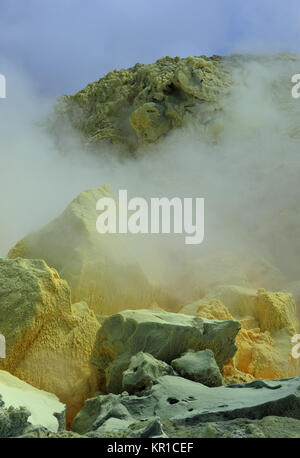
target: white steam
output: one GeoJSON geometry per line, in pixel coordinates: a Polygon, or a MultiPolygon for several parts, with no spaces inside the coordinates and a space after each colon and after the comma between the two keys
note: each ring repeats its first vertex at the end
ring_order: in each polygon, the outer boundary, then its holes
{"type": "MultiPolygon", "coordinates": [[[[300,112],[300,102],[290,96],[292,74],[297,72],[298,63],[291,60],[289,66],[284,59],[264,62],[252,61],[237,65],[232,75],[235,83],[224,105],[224,112],[219,121],[225,127],[215,142],[207,142],[196,122],[171,134],[157,145],[146,147],[138,160],[119,161],[107,151],[102,151],[96,158],[83,153],[74,133],[72,139],[74,146],[73,152],[64,156],[55,148],[54,143],[40,128],[38,123],[51,109],[53,100],[44,100],[36,96],[31,84],[22,72],[6,62],[2,62],[1,71],[7,78],[7,99],[0,101],[0,212],[1,216],[0,235],[0,255],[4,256],[18,240],[29,232],[42,226],[62,212],[68,203],[81,191],[108,183],[116,194],[119,189],[127,189],[130,197],[205,197],[205,241],[202,245],[189,247],[184,244],[184,236],[143,236],[136,239],[136,255],[143,266],[166,283],[185,273],[185,267],[190,261],[219,252],[231,252],[245,264],[249,256],[249,265],[256,256],[260,256],[282,271],[285,283],[298,280],[300,276],[297,252],[300,248],[299,223],[295,217],[290,235],[279,234],[281,227],[279,215],[283,212],[292,212],[298,207],[300,166],[297,126],[300,112]]],[[[262,277],[258,282],[257,286],[264,286],[262,277]]]]}

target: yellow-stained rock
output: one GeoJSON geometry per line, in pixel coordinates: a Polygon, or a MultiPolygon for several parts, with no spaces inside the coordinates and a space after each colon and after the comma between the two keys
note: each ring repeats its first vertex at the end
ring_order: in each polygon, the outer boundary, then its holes
{"type": "Polygon", "coordinates": [[[259,324],[257,320],[254,317],[250,316],[246,316],[246,317],[239,320],[242,326],[242,328],[247,329],[252,329],[259,328],[259,324]]]}
{"type": "Polygon", "coordinates": [[[89,360],[96,333],[99,327],[99,323],[91,310],[74,306],[72,311],[71,304],[70,291],[66,281],[61,279],[56,270],[47,266],[43,260],[11,259],[0,259],[0,333],[6,337],[6,358],[0,360],[0,367],[37,388],[56,394],[62,402],[67,403],[67,422],[71,421],[86,399],[94,394],[96,386],[90,371],[89,360]]]}
{"type": "MultiPolygon", "coordinates": [[[[253,328],[258,327],[263,331],[269,331],[274,334],[281,329],[286,329],[290,335],[294,335],[299,327],[296,310],[296,305],[292,294],[285,291],[273,292],[268,292],[261,288],[257,290],[240,286],[232,285],[219,285],[211,290],[201,301],[202,302],[207,300],[214,301],[218,300],[222,301],[234,318],[239,320],[247,328],[253,328]],[[247,323],[243,320],[247,320],[247,323]]],[[[182,310],[189,307],[185,306],[182,310]]]]}
{"type": "Polygon", "coordinates": [[[234,364],[237,370],[251,375],[255,378],[262,378],[266,379],[283,378],[296,375],[295,372],[295,365],[289,353],[284,347],[282,349],[271,336],[268,331],[262,332],[258,329],[247,330],[242,328],[236,339],[238,350],[234,358],[234,364]]]}
{"type": "Polygon", "coordinates": [[[199,117],[198,127],[205,133],[204,127],[210,127],[217,134],[223,124],[220,113],[223,99],[231,83],[228,70],[219,67],[219,58],[215,56],[208,58],[204,57],[173,58],[166,56],[149,65],[136,64],[134,67],[111,72],[96,82],[90,84],[76,94],[62,97],[58,100],[55,109],[55,114],[50,123],[52,130],[60,144],[65,145],[65,123],[71,124],[85,139],[90,144],[97,145],[104,141],[119,145],[122,153],[136,151],[139,146],[157,141],[174,129],[184,126],[195,117],[199,117]],[[213,129],[216,122],[220,125],[219,129],[213,129]]]}
{"type": "Polygon", "coordinates": [[[295,303],[292,296],[286,292],[271,293],[261,289],[257,291],[239,287],[225,285],[216,288],[204,298],[182,308],[180,313],[187,313],[211,319],[218,319],[222,320],[237,319],[241,322],[242,328],[235,339],[238,349],[235,355],[223,368],[223,376],[226,383],[244,382],[259,378],[269,379],[286,377],[298,375],[299,371],[299,364],[291,355],[291,335],[297,327],[297,321],[295,303]],[[226,305],[220,300],[221,296],[226,305]],[[254,316],[249,315],[250,311],[254,316]]]}
{"type": "Polygon", "coordinates": [[[233,318],[232,316],[222,302],[217,300],[218,301],[204,301],[200,303],[197,309],[196,315],[198,315],[205,318],[215,320],[213,319],[222,320],[232,320],[233,318]]]}
{"type": "Polygon", "coordinates": [[[268,330],[271,331],[276,331],[285,328],[291,336],[296,334],[298,326],[296,314],[296,305],[292,294],[284,291],[280,292],[267,292],[263,290],[258,290],[256,310],[256,316],[259,322],[262,331],[268,330]]]}
{"type": "Polygon", "coordinates": [[[96,221],[100,213],[96,209],[96,202],[103,197],[113,197],[109,185],[83,192],[75,198],[62,214],[40,230],[31,233],[20,241],[9,251],[8,258],[14,258],[19,256],[31,259],[43,258],[49,266],[54,267],[62,278],[66,279],[71,289],[72,302],[84,301],[98,314],[111,314],[127,308],[140,308],[142,303],[145,308],[153,302],[152,288],[141,268],[132,255],[129,236],[116,234],[99,234],[96,229],[96,221]]]}
{"type": "Polygon", "coordinates": [[[231,314],[236,317],[240,319],[244,318],[247,316],[255,316],[256,309],[257,305],[257,290],[241,286],[233,285],[219,285],[212,289],[207,295],[204,299],[217,300],[222,301],[231,314]]]}

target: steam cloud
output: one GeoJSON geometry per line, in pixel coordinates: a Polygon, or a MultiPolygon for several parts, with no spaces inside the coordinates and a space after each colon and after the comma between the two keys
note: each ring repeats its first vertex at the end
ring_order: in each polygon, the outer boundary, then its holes
{"type": "MultiPolygon", "coordinates": [[[[0,186],[1,198],[0,255],[5,256],[10,248],[25,234],[42,226],[59,214],[74,197],[83,190],[109,183],[116,194],[119,189],[127,189],[130,197],[205,197],[205,240],[203,244],[190,247],[184,244],[181,236],[139,236],[134,239],[133,254],[155,282],[170,282],[188,272],[187,266],[196,259],[220,252],[230,252],[250,266],[256,257],[261,257],[281,271],[284,287],[300,278],[299,256],[300,244],[299,227],[300,217],[295,209],[299,208],[299,139],[297,135],[297,122],[300,110],[300,102],[291,98],[291,76],[299,71],[299,59],[291,60],[289,65],[279,59],[259,60],[247,59],[237,65],[233,57],[233,76],[235,83],[225,102],[224,111],[219,120],[224,129],[215,141],[208,141],[196,121],[183,129],[175,131],[156,145],[149,146],[140,151],[140,159],[120,161],[106,147],[96,156],[84,154],[75,132],[71,134],[72,154],[62,155],[55,147],[53,140],[41,129],[39,122],[51,109],[54,100],[38,97],[31,82],[24,73],[9,62],[1,62],[1,70],[7,78],[7,99],[0,102],[0,151],[1,169],[0,186]],[[293,223],[289,233],[282,233],[281,214],[284,222],[294,215],[293,223]]],[[[257,279],[257,287],[265,286],[263,277],[257,279]]]]}

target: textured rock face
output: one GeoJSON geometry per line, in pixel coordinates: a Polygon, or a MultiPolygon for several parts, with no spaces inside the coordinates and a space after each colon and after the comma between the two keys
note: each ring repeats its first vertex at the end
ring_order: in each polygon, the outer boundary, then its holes
{"type": "Polygon", "coordinates": [[[5,371],[0,370],[0,437],[15,436],[19,435],[25,427],[29,426],[28,421],[33,425],[40,425],[56,433],[61,427],[65,428],[65,405],[61,403],[54,394],[39,390],[22,381],[5,371]]]}
{"type": "Polygon", "coordinates": [[[14,258],[19,256],[32,259],[40,258],[45,260],[49,266],[54,267],[62,278],[66,279],[71,289],[72,302],[85,301],[97,314],[110,314],[128,308],[140,307],[140,303],[146,306],[152,302],[152,289],[141,269],[130,256],[130,249],[126,240],[117,234],[99,234],[96,229],[96,221],[99,214],[96,210],[96,202],[103,197],[113,197],[109,187],[104,187],[82,192],[66,209],[61,215],[40,230],[31,233],[23,239],[9,252],[8,257],[14,258]]]}
{"type": "Polygon", "coordinates": [[[70,126],[80,133],[86,145],[100,152],[99,143],[106,142],[118,144],[118,151],[138,154],[138,146],[157,141],[174,129],[185,126],[190,120],[197,121],[197,130],[203,138],[216,142],[226,125],[226,97],[231,87],[242,83],[235,81],[235,71],[244,73],[246,64],[261,65],[267,70],[273,67],[276,74],[278,73],[278,65],[286,71],[271,83],[270,91],[276,98],[277,103],[285,112],[290,124],[289,134],[295,139],[299,138],[299,129],[293,118],[295,108],[290,109],[291,97],[285,81],[290,81],[290,75],[297,73],[299,65],[299,55],[281,54],[271,56],[245,56],[239,55],[227,56],[199,56],[183,58],[164,57],[149,65],[136,64],[134,67],[111,72],[96,82],[88,84],[84,89],[73,95],[65,96],[58,99],[55,112],[50,123],[50,130],[55,134],[60,146],[69,148],[64,138],[69,131],[70,126]]]}
{"type": "Polygon", "coordinates": [[[222,386],[222,376],[219,368],[214,358],[214,355],[212,351],[207,349],[199,352],[188,352],[181,357],[176,359],[171,362],[172,367],[183,377],[203,384],[210,387],[222,386]]]}
{"type": "Polygon", "coordinates": [[[212,321],[187,315],[143,310],[127,310],[111,316],[106,319],[97,333],[97,337],[91,359],[100,376],[100,383],[108,392],[117,393],[122,390],[122,374],[128,367],[132,356],[141,351],[149,353],[156,358],[169,363],[190,349],[198,351],[208,348],[212,350],[220,368],[226,361],[233,356],[236,350],[235,337],[240,328],[240,324],[235,321],[212,321]]]}
{"type": "MultiPolygon", "coordinates": [[[[139,145],[156,141],[174,128],[183,126],[193,116],[198,115],[201,122],[205,125],[211,120],[213,112],[217,113],[220,109],[220,99],[229,86],[228,72],[220,64],[220,58],[216,56],[209,58],[204,57],[173,58],[167,57],[159,59],[156,63],[148,65],[137,64],[132,68],[111,72],[97,82],[89,84],[86,88],[74,95],[61,97],[58,101],[54,123],[55,130],[64,122],[69,122],[91,143],[97,143],[104,140],[125,145],[130,150],[134,150],[139,145]]],[[[211,130],[216,131],[217,127],[212,125],[211,130]]]]}
{"type": "Polygon", "coordinates": [[[129,393],[133,393],[141,391],[148,387],[151,387],[158,377],[165,375],[174,375],[174,372],[171,366],[162,361],[155,359],[152,355],[147,353],[139,352],[131,358],[129,366],[127,370],[123,373],[122,382],[122,390],[126,391],[129,393]]]}
{"type": "Polygon", "coordinates": [[[7,409],[2,407],[0,402],[0,438],[8,438],[12,437],[21,436],[30,425],[28,419],[30,415],[30,411],[24,407],[16,408],[10,407],[7,409]]]}
{"type": "Polygon", "coordinates": [[[184,424],[176,420],[161,420],[157,419],[130,423],[127,427],[118,423],[119,428],[114,428],[118,420],[112,418],[101,427],[88,433],[83,437],[108,438],[123,438],[158,437],[183,438],[277,438],[300,438],[300,421],[293,418],[273,416],[267,416],[260,420],[252,420],[244,418],[240,418],[232,420],[209,422],[197,422],[194,424],[184,424]]]}
{"type": "Polygon", "coordinates": [[[0,259],[0,333],[6,337],[6,358],[0,360],[0,367],[38,388],[54,393],[68,406],[67,415],[69,421],[83,404],[86,397],[93,395],[96,386],[90,371],[89,362],[90,354],[99,324],[92,311],[87,310],[81,314],[71,311],[70,291],[66,282],[60,278],[55,269],[50,269],[43,260],[0,259]]]}
{"type": "Polygon", "coordinates": [[[291,357],[290,346],[290,340],[286,335],[280,336],[276,339],[272,338],[269,332],[262,333],[258,328],[249,330],[242,329],[237,337],[236,341],[238,348],[236,355],[223,369],[223,375],[227,380],[232,382],[252,380],[256,378],[261,378],[272,379],[276,377],[281,378],[297,374],[297,361],[291,357]]]}
{"type": "Polygon", "coordinates": [[[258,291],[252,288],[248,288],[240,286],[234,285],[220,285],[213,289],[207,294],[206,298],[213,300],[219,300],[223,303],[230,313],[232,315],[240,318],[244,318],[247,316],[255,316],[257,309],[258,291]]]}
{"type": "Polygon", "coordinates": [[[292,295],[286,291],[272,292],[268,292],[261,288],[257,290],[233,285],[220,285],[210,291],[204,299],[212,299],[222,301],[232,315],[237,319],[244,319],[247,317],[252,317],[256,320],[257,326],[263,331],[275,332],[285,328],[290,335],[295,335],[297,328],[297,318],[295,301],[292,295]]]}
{"type": "Polygon", "coordinates": [[[259,289],[256,308],[256,315],[262,331],[279,331],[285,328],[290,335],[295,335],[297,327],[296,306],[293,296],[287,292],[267,292],[259,289]]]}
{"type": "Polygon", "coordinates": [[[199,314],[201,317],[209,319],[227,320],[231,320],[232,316],[228,309],[225,306],[222,301],[218,300],[212,300],[208,298],[204,298],[199,301],[195,301],[194,303],[185,305],[180,309],[180,313],[188,314],[189,315],[194,315],[199,314]]]}
{"type": "Polygon", "coordinates": [[[160,418],[162,420],[174,421],[182,425],[197,425],[201,422],[212,422],[237,419],[260,419],[270,415],[300,419],[299,377],[283,380],[265,381],[261,380],[250,383],[223,387],[208,388],[201,384],[175,376],[164,376],[159,378],[153,387],[139,396],[129,396],[126,392],[116,395],[99,396],[86,401],[84,408],[78,413],[71,428],[76,432],[83,434],[89,431],[95,431],[109,420],[115,418],[122,420],[126,420],[128,424],[146,419],[160,418]]]}
{"type": "Polygon", "coordinates": [[[291,355],[291,337],[297,328],[297,318],[295,302],[291,294],[284,291],[280,292],[267,292],[262,289],[256,290],[234,285],[220,285],[210,291],[208,295],[201,300],[185,306],[181,310],[182,312],[196,315],[211,319],[215,318],[221,320],[236,319],[240,321],[242,328],[238,334],[236,340],[238,349],[234,357],[223,369],[223,375],[227,381],[249,381],[255,378],[282,378],[297,375],[299,370],[299,363],[291,355]]]}

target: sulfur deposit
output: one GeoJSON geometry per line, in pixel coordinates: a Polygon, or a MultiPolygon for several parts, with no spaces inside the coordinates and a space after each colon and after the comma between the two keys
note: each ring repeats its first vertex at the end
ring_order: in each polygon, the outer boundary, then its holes
{"type": "Polygon", "coordinates": [[[280,204],[291,206],[284,212],[269,207],[270,199],[284,176],[288,152],[285,140],[298,158],[299,128],[297,124],[299,105],[292,107],[285,79],[297,69],[299,60],[295,55],[284,54],[277,56],[165,57],[150,65],[137,64],[131,68],[112,72],[73,95],[60,97],[48,126],[62,150],[78,133],[81,141],[77,149],[87,163],[100,164],[92,180],[88,175],[88,185],[112,180],[115,189],[125,182],[144,198],[153,194],[186,196],[208,192],[207,239],[203,245],[180,248],[173,233],[150,242],[131,234],[100,234],[96,228],[98,199],[115,196],[108,185],[84,190],[54,219],[41,228],[38,224],[11,248],[6,258],[0,258],[0,333],[6,341],[6,357],[0,359],[0,437],[258,437],[300,437],[299,361],[292,356],[292,337],[300,332],[299,227],[299,206],[291,204],[299,187],[293,185],[297,167],[290,171],[280,204]],[[279,145],[268,157],[265,150],[273,134],[279,145]],[[261,84],[257,72],[266,78],[276,73],[270,84],[261,84]],[[258,115],[257,100],[266,102],[266,110],[258,115]],[[265,141],[265,127],[270,137],[265,141]],[[198,140],[189,145],[192,136],[198,140]]]}
{"type": "Polygon", "coordinates": [[[96,386],[90,373],[89,360],[91,351],[99,324],[93,312],[87,308],[79,312],[75,306],[72,310],[70,292],[67,282],[61,279],[55,269],[49,268],[43,260],[11,259],[0,259],[0,333],[6,336],[6,358],[0,360],[0,367],[37,388],[56,394],[62,402],[66,403],[68,407],[67,414],[68,423],[83,404],[85,399],[95,392],[96,386]]]}
{"type": "Polygon", "coordinates": [[[291,337],[296,331],[297,322],[296,306],[293,296],[287,292],[268,292],[262,289],[257,290],[231,285],[221,285],[212,290],[207,296],[200,300],[185,306],[180,311],[184,313],[193,314],[206,318],[223,320],[236,319],[241,323],[242,327],[237,336],[236,341],[238,349],[234,356],[223,369],[223,374],[227,381],[248,381],[259,378],[271,379],[297,375],[299,368],[297,361],[291,357],[291,337]]]}
{"type": "Polygon", "coordinates": [[[55,268],[61,277],[67,280],[71,290],[72,302],[85,301],[92,310],[99,314],[110,314],[128,308],[140,308],[140,304],[150,306],[153,301],[153,294],[152,287],[141,267],[135,259],[130,256],[131,248],[129,237],[112,234],[99,234],[96,230],[96,221],[99,214],[96,210],[96,204],[99,199],[106,196],[113,197],[111,190],[107,185],[103,187],[85,191],[78,195],[62,214],[43,228],[28,235],[14,246],[8,254],[9,258],[21,257],[33,259],[38,258],[44,259],[48,265],[55,268]]]}
{"type": "Polygon", "coordinates": [[[211,56],[191,56],[184,58],[166,56],[149,65],[137,63],[134,67],[112,71],[97,81],[90,83],[76,94],[66,95],[58,98],[53,115],[48,122],[49,129],[56,139],[60,148],[69,150],[68,139],[72,130],[81,135],[83,147],[100,154],[102,144],[112,144],[117,147],[112,151],[125,155],[138,156],[145,147],[151,143],[158,143],[172,131],[194,125],[199,136],[209,142],[216,143],[223,131],[229,128],[228,122],[237,122],[241,134],[253,127],[248,124],[244,125],[241,118],[233,120],[229,117],[228,97],[234,88],[242,84],[235,78],[238,72],[240,78],[245,79],[248,64],[258,68],[261,64],[266,70],[277,73],[275,81],[270,82],[270,94],[277,108],[283,112],[289,124],[287,134],[295,140],[299,139],[299,129],[294,116],[300,110],[292,105],[291,96],[286,83],[290,76],[298,71],[299,56],[295,54],[283,53],[278,55],[257,56],[253,55],[211,56]]]}
{"type": "Polygon", "coordinates": [[[90,83],[86,88],[73,95],[63,97],[58,100],[52,127],[56,132],[59,125],[68,122],[79,131],[88,143],[95,144],[105,141],[123,145],[131,152],[136,150],[138,146],[152,142],[156,142],[174,128],[182,127],[197,114],[201,124],[208,125],[212,132],[218,130],[217,124],[210,124],[212,113],[220,111],[220,100],[229,88],[229,73],[220,63],[220,57],[216,56],[210,58],[202,57],[175,58],[165,57],[150,65],[137,64],[131,68],[108,73],[105,77],[94,83],[90,83]]]}

